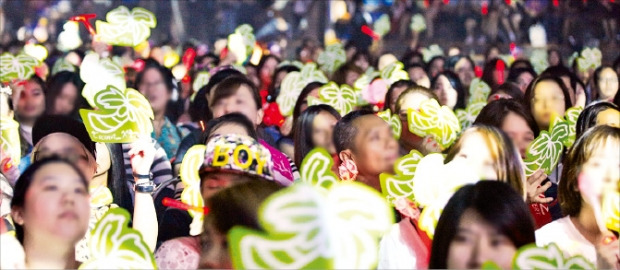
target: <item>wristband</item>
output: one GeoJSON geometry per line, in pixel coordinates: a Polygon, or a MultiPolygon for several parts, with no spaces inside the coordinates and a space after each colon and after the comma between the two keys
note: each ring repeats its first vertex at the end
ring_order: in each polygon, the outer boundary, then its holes
{"type": "Polygon", "coordinates": [[[148,181],[150,182],[142,183],[138,183],[134,185],[134,191],[138,193],[151,193],[155,190],[156,186],[153,181],[148,181]]]}
{"type": "Polygon", "coordinates": [[[133,175],[134,179],[140,179],[138,180],[145,179],[149,179],[147,180],[151,181],[153,180],[153,176],[152,173],[146,174],[138,174],[134,173],[133,175]]]}

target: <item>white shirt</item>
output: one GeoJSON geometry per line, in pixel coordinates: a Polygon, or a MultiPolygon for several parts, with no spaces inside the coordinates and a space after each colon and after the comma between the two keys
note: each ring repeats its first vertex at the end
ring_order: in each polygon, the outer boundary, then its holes
{"type": "Polygon", "coordinates": [[[535,231],[536,242],[537,246],[544,246],[555,242],[560,250],[561,249],[566,256],[573,256],[580,255],[596,265],[597,259],[595,246],[586,239],[577,229],[571,221],[569,216],[556,220],[535,231]]]}
{"type": "Polygon", "coordinates": [[[396,224],[393,224],[390,230],[380,241],[379,254],[379,260],[377,269],[419,269],[418,263],[423,263],[424,259],[423,257],[428,255],[429,252],[421,241],[415,229],[408,218],[405,218],[396,224]],[[427,254],[415,254],[416,245],[418,249],[426,251],[427,254]]]}

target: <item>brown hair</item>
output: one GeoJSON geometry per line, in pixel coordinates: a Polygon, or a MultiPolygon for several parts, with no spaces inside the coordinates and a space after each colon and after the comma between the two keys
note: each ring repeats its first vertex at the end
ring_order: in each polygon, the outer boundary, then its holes
{"type": "Polygon", "coordinates": [[[235,75],[226,78],[221,82],[215,86],[214,90],[213,97],[209,105],[210,105],[211,109],[219,100],[227,98],[237,93],[237,92],[242,85],[249,87],[258,111],[262,108],[261,104],[262,104],[258,89],[252,81],[246,77],[241,75],[235,75]]]}
{"type": "Polygon", "coordinates": [[[588,129],[574,144],[569,151],[565,159],[562,174],[563,178],[560,182],[558,188],[558,198],[563,215],[575,216],[579,214],[582,206],[582,198],[578,188],[578,177],[584,164],[593,156],[596,150],[602,147],[609,147],[609,142],[616,144],[615,148],[617,149],[620,142],[620,128],[603,125],[588,129]]]}
{"type": "MultiPolygon", "coordinates": [[[[525,199],[525,189],[524,185],[525,179],[525,172],[520,155],[509,137],[499,129],[491,126],[482,125],[478,125],[465,130],[461,136],[449,150],[444,163],[451,162],[459,152],[467,138],[470,134],[478,133],[482,135],[491,154],[494,163],[494,167],[498,174],[498,181],[505,182],[511,186],[525,199]]],[[[496,180],[494,179],[481,179],[484,180],[496,180]]]]}
{"type": "Polygon", "coordinates": [[[394,114],[398,114],[400,112],[401,108],[401,103],[403,102],[407,95],[413,94],[416,93],[420,93],[432,99],[438,100],[438,96],[429,89],[423,86],[416,85],[408,88],[400,94],[395,103],[395,112],[391,112],[394,114]]]}

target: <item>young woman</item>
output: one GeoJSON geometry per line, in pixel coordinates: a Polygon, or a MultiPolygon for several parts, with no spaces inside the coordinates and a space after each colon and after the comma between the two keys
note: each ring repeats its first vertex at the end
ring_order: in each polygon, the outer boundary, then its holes
{"type": "Polygon", "coordinates": [[[447,106],[451,109],[460,109],[465,108],[466,104],[466,92],[463,88],[457,75],[450,71],[445,71],[440,73],[435,77],[433,79],[431,83],[433,92],[437,95],[440,104],[447,106]]]}
{"type": "MultiPolygon", "coordinates": [[[[261,107],[261,100],[256,87],[250,80],[243,76],[232,76],[227,78],[218,84],[213,91],[213,96],[210,105],[214,118],[230,113],[237,112],[243,114],[253,123],[255,130],[259,131],[259,126],[262,122],[264,112],[261,107]]],[[[263,140],[259,140],[265,147],[269,149],[276,164],[276,181],[285,185],[289,184],[299,177],[295,164],[284,154],[275,148],[271,146],[263,140]]],[[[261,139],[267,138],[262,133],[261,139]]]]}
{"type": "Polygon", "coordinates": [[[318,82],[311,82],[303,88],[298,98],[294,107],[293,114],[293,118],[296,119],[300,116],[302,112],[306,110],[308,106],[308,104],[307,100],[309,96],[311,96],[315,98],[319,98],[318,92],[319,88],[323,86],[325,84],[318,82]]]}
{"type": "Polygon", "coordinates": [[[384,172],[393,172],[393,167],[394,163],[398,157],[398,144],[393,135],[390,126],[383,120],[369,111],[355,111],[346,115],[338,121],[333,131],[336,150],[342,163],[339,167],[340,180],[349,181],[355,180],[365,184],[381,192],[379,179],[379,175],[384,172]]]}
{"type": "Polygon", "coordinates": [[[88,181],[77,167],[70,162],[56,157],[50,157],[34,163],[21,175],[15,186],[13,199],[11,203],[11,215],[15,225],[16,237],[23,246],[25,257],[25,268],[68,269],[75,269],[80,265],[75,256],[75,248],[78,241],[83,238],[87,230],[90,210],[89,203],[88,181]],[[53,249],[49,246],[53,242],[53,249]]]}
{"type": "Polygon", "coordinates": [[[559,185],[559,198],[562,211],[566,216],[551,223],[536,231],[536,245],[546,245],[550,243],[556,243],[565,254],[569,256],[581,255],[599,267],[605,262],[612,266],[617,266],[620,250],[617,238],[609,243],[604,243],[604,239],[612,233],[605,231],[601,231],[599,222],[595,215],[595,208],[600,206],[600,196],[604,190],[617,190],[620,179],[620,129],[604,125],[589,129],[576,141],[566,157],[562,180],[559,185]],[[597,257],[603,258],[603,261],[597,261],[597,257]],[[612,249],[602,248],[609,245],[612,249]],[[591,190],[586,191],[584,187],[591,190]]]}
{"type": "Polygon", "coordinates": [[[78,73],[67,71],[62,71],[55,74],[48,79],[47,83],[45,97],[46,95],[46,114],[59,115],[66,115],[74,118],[79,119],[79,115],[78,110],[86,104],[81,94],[84,85],[78,73]]]}
{"type": "Polygon", "coordinates": [[[438,75],[444,71],[445,62],[445,58],[442,56],[434,56],[436,57],[431,58],[427,64],[427,69],[428,67],[427,73],[429,77],[434,78],[438,75]]]}
{"type": "Polygon", "coordinates": [[[471,82],[475,77],[475,65],[471,58],[467,56],[455,56],[450,58],[447,65],[449,69],[457,74],[462,85],[464,89],[469,89],[471,82]]]}
{"type": "Polygon", "coordinates": [[[585,108],[580,114],[576,124],[576,138],[580,138],[587,130],[595,126],[602,125],[607,125],[615,127],[620,127],[620,111],[617,105],[607,102],[595,102],[585,108]]]}
{"type": "Polygon", "coordinates": [[[172,159],[176,153],[179,145],[183,137],[187,135],[189,132],[176,126],[167,116],[167,108],[172,97],[174,86],[172,73],[166,68],[152,61],[149,61],[143,71],[139,73],[136,79],[137,90],[141,92],[149,101],[153,110],[154,115],[152,136],[165,150],[168,159],[172,159]]]}
{"type": "Polygon", "coordinates": [[[225,247],[226,232],[234,225],[244,225],[257,222],[257,211],[262,201],[269,195],[279,189],[282,186],[272,181],[273,164],[270,160],[269,151],[252,138],[238,135],[226,135],[222,136],[216,136],[209,141],[205,155],[205,160],[200,170],[201,184],[201,193],[210,212],[205,218],[202,235],[177,238],[167,241],[160,246],[155,255],[158,266],[163,269],[197,269],[201,260],[203,264],[210,263],[216,268],[230,268],[229,261],[225,247]],[[243,146],[260,156],[264,165],[259,173],[258,166],[258,161],[254,161],[247,169],[235,165],[233,149],[239,146],[243,146]],[[216,146],[227,145],[233,146],[231,150],[224,153],[215,153],[216,146]],[[227,156],[225,164],[214,164],[217,158],[216,154],[223,154],[227,156]],[[219,227],[214,231],[212,227],[216,224],[223,224],[228,221],[229,226],[225,228],[219,227]],[[240,208],[241,205],[251,207],[253,215],[248,216],[247,210],[240,208]],[[200,253],[205,251],[210,255],[204,254],[200,253]],[[230,213],[237,213],[231,217],[230,213]],[[266,189],[271,191],[265,193],[266,189]]]}
{"type": "Polygon", "coordinates": [[[281,83],[288,73],[293,72],[297,72],[301,70],[297,67],[292,65],[285,65],[278,68],[274,72],[272,80],[271,78],[272,83],[270,87],[266,97],[262,97],[268,102],[275,102],[280,92],[281,83]]]}
{"type": "Polygon", "coordinates": [[[591,84],[592,90],[593,100],[596,100],[612,102],[615,96],[619,89],[619,75],[615,72],[613,68],[609,66],[601,66],[595,70],[593,75],[591,84]]]}
{"type": "Polygon", "coordinates": [[[508,185],[495,181],[481,181],[473,185],[467,185],[458,190],[447,203],[440,217],[436,227],[431,252],[429,269],[480,269],[485,262],[492,261],[503,269],[512,269],[512,260],[518,248],[535,241],[534,224],[527,207],[523,200],[521,195],[508,185]]]}
{"type": "Polygon", "coordinates": [[[518,151],[508,136],[500,130],[495,127],[480,125],[471,127],[463,132],[461,136],[451,147],[448,152],[444,162],[447,163],[457,159],[463,159],[467,163],[469,168],[482,180],[497,180],[507,183],[522,196],[523,200],[526,200],[525,177],[525,171],[520,157],[518,151]]]}
{"type": "Polygon", "coordinates": [[[567,68],[563,66],[551,66],[542,72],[539,76],[548,76],[555,77],[561,79],[564,84],[568,90],[568,95],[569,93],[571,103],[574,106],[579,106],[583,108],[591,99],[588,95],[585,90],[585,86],[579,78],[572,72],[567,68]]]}
{"type": "Polygon", "coordinates": [[[507,82],[494,89],[492,89],[490,93],[488,98],[488,102],[501,99],[513,99],[521,103],[523,100],[523,94],[517,85],[511,82],[507,82]]]}
{"type": "Polygon", "coordinates": [[[329,105],[322,104],[320,105],[310,106],[303,112],[299,118],[295,119],[293,135],[295,144],[294,143],[295,152],[294,159],[295,163],[299,168],[304,157],[315,147],[321,147],[327,150],[332,156],[336,155],[336,150],[333,141],[333,130],[336,123],[341,118],[339,113],[329,105]]]}
{"type": "Polygon", "coordinates": [[[407,89],[416,85],[415,83],[410,80],[400,80],[395,82],[391,85],[386,93],[384,100],[384,106],[383,110],[390,109],[391,113],[396,113],[395,106],[397,100],[401,93],[402,93],[407,89]]]}
{"type": "Polygon", "coordinates": [[[19,127],[22,156],[23,157],[30,153],[33,147],[32,136],[32,129],[36,121],[45,111],[45,83],[41,78],[36,75],[25,81],[24,84],[13,87],[14,92],[12,98],[16,120],[19,122],[19,127]]]}
{"type": "Polygon", "coordinates": [[[360,68],[352,63],[347,63],[336,70],[332,76],[332,80],[339,85],[346,84],[353,87],[354,82],[365,72],[360,68]]]}
{"type": "Polygon", "coordinates": [[[526,109],[530,111],[534,118],[540,130],[548,130],[551,120],[552,114],[562,118],[567,110],[572,106],[568,88],[564,84],[560,78],[543,75],[535,79],[529,86],[525,94],[525,101],[526,109]]]}
{"type": "Polygon", "coordinates": [[[421,86],[415,86],[407,89],[399,96],[395,104],[395,111],[392,113],[397,113],[401,121],[402,127],[399,143],[399,154],[402,156],[407,154],[412,150],[416,150],[425,155],[432,151],[426,147],[422,138],[410,132],[408,128],[408,120],[407,118],[408,110],[419,110],[421,103],[429,99],[438,99],[436,95],[429,89],[421,86]]]}
{"type": "MultiPolygon", "coordinates": [[[[520,103],[513,100],[501,99],[489,103],[483,108],[473,125],[486,125],[498,128],[508,135],[519,151],[522,159],[525,159],[526,152],[527,148],[531,143],[539,134],[539,129],[531,115],[525,109],[520,103]]],[[[557,200],[557,184],[547,181],[547,176],[542,171],[538,171],[531,176],[527,178],[527,199],[530,204],[530,209],[536,222],[537,228],[541,227],[550,222],[561,217],[561,211],[557,200]]]]}
{"type": "Polygon", "coordinates": [[[533,79],[537,77],[537,75],[535,71],[531,68],[512,68],[512,66],[508,75],[507,81],[515,83],[518,87],[522,94],[525,93],[526,90],[528,86],[533,79]]]}

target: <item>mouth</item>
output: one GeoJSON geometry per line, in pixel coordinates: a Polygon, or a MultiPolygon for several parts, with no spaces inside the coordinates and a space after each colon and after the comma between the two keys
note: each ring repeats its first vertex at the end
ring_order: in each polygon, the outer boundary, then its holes
{"type": "Polygon", "coordinates": [[[60,219],[65,219],[76,220],[78,219],[78,215],[73,211],[63,211],[59,216],[60,219]]]}

